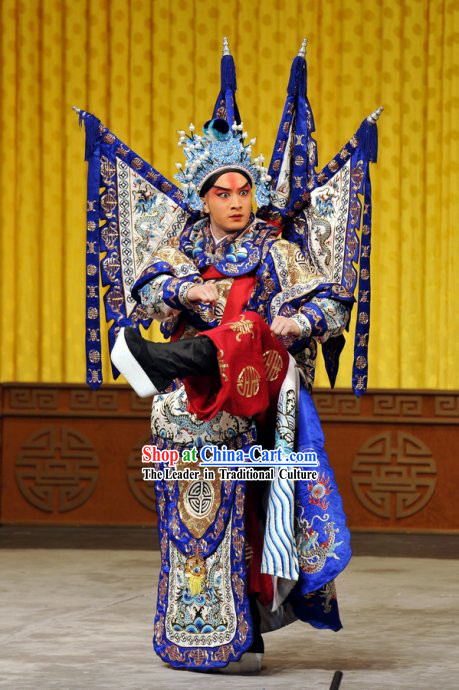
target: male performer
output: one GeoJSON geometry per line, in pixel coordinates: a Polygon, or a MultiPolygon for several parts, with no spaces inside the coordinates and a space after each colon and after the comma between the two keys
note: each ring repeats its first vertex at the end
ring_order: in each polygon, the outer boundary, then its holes
{"type": "MultiPolygon", "coordinates": [[[[317,479],[310,481],[277,475],[266,483],[200,471],[199,479],[155,482],[161,557],[154,635],[154,651],[171,666],[199,670],[260,670],[263,647],[262,634],[299,619],[319,628],[341,629],[333,579],[345,568],[351,555],[349,534],[339,494],[324,448],[323,434],[311,396],[318,342],[322,344],[326,369],[333,386],[358,279],[358,301],[352,382],[355,395],[362,395],[367,386],[370,309],[371,193],[369,163],[376,160],[378,110],[370,116],[331,161],[318,173],[313,115],[306,94],[305,40],[292,64],[285,103],[268,171],[261,156],[251,160],[252,139],[247,145],[235,98],[236,82],[234,63],[225,40],[221,68],[221,88],[211,119],[201,134],[178,132],[187,163],[177,165],[180,190],[88,113],[79,111],[86,128],[86,157],[88,161],[86,337],[87,381],[95,389],[102,383],[99,279],[101,270],[107,320],[112,322],[109,334],[113,362],[141,396],[154,395],[151,421],[152,443],[161,449],[211,446],[244,451],[257,444],[288,453],[305,450],[317,453],[317,479]],[[152,317],[160,321],[161,333],[172,342],[150,343],[129,326],[147,325],[152,317]],[[252,196],[258,205],[256,218],[252,213],[252,196]]],[[[181,457],[177,469],[188,466],[181,457]]]]}
{"type": "MultiPolygon", "coordinates": [[[[211,444],[245,448],[255,443],[274,444],[274,438],[266,424],[276,422],[277,398],[288,369],[289,359],[284,344],[294,353],[301,352],[299,362],[307,382],[311,385],[312,338],[323,340],[341,334],[348,322],[353,298],[338,286],[324,283],[322,276],[310,274],[299,246],[279,238],[279,228],[254,217],[252,210],[252,192],[255,174],[251,166],[232,160],[225,165],[221,157],[213,156],[213,146],[243,146],[224,120],[207,122],[202,139],[206,163],[205,174],[196,182],[205,217],[182,232],[177,248],[166,247],[155,252],[153,260],[136,283],[133,293],[157,319],[175,319],[175,332],[181,338],[171,343],[152,343],[144,339],[133,329],[121,330],[112,353],[112,361],[140,395],[154,395],[167,389],[175,378],[184,379],[184,385],[154,398],[152,418],[152,443],[160,447],[184,448],[211,444]]],[[[246,550],[253,554],[247,577],[252,624],[251,629],[253,641],[239,663],[229,665],[230,670],[259,670],[263,649],[256,598],[269,609],[273,599],[272,578],[261,574],[263,532],[258,524],[263,518],[260,492],[252,489],[246,500],[246,550]]],[[[172,568],[168,575],[183,581],[169,617],[179,645],[183,647],[190,629],[202,645],[202,631],[217,632],[219,625],[206,628],[214,618],[225,631],[224,607],[212,618],[206,598],[211,598],[208,579],[203,576],[198,594],[193,594],[183,575],[177,575],[172,568]],[[202,596],[202,607],[195,610],[201,629],[192,616],[186,626],[186,608],[202,596]]],[[[210,525],[208,516],[198,516],[186,494],[186,482],[181,482],[175,506],[193,536],[201,535],[210,525]]],[[[183,561],[184,572],[191,561],[199,572],[210,574],[212,566],[206,566],[200,548],[183,561]]],[[[170,653],[164,653],[157,639],[157,650],[163,658],[171,661],[170,653]]],[[[222,499],[215,495],[215,509],[222,499]]],[[[232,570],[231,558],[226,565],[232,570]]]]}

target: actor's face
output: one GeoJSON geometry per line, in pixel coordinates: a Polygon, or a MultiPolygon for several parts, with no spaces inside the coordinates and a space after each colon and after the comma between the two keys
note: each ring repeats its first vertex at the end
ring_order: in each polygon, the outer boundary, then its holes
{"type": "Polygon", "coordinates": [[[221,175],[216,181],[213,187],[205,194],[203,204],[204,211],[210,214],[212,229],[214,233],[221,237],[227,234],[235,233],[244,228],[248,223],[252,209],[252,189],[246,178],[238,172],[229,172],[221,175]]]}

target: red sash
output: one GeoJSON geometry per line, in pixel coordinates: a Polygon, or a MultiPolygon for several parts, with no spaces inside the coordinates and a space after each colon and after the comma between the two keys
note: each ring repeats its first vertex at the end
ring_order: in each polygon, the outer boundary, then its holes
{"type": "MultiPolygon", "coordinates": [[[[249,311],[243,312],[256,284],[257,278],[253,273],[234,278],[227,300],[220,326],[202,332],[205,336],[210,338],[217,349],[220,376],[188,376],[183,380],[188,399],[188,410],[202,420],[212,419],[220,410],[224,410],[236,416],[263,416],[277,404],[277,397],[288,367],[288,354],[285,348],[271,332],[268,326],[257,313],[249,311]]],[[[203,280],[218,279],[224,277],[214,266],[210,266],[202,274],[203,280]]],[[[177,340],[183,333],[186,319],[182,317],[182,321],[172,339],[177,340]]]]}
{"type": "Polygon", "coordinates": [[[258,416],[266,413],[271,406],[276,406],[280,388],[288,368],[288,352],[271,332],[269,327],[256,312],[246,311],[214,328],[206,331],[203,335],[211,339],[217,349],[220,376],[188,376],[183,380],[188,399],[188,410],[202,420],[212,419],[220,410],[224,410],[235,416],[258,416]]]}
{"type": "MultiPolygon", "coordinates": [[[[230,289],[222,318],[221,325],[234,318],[239,315],[247,304],[254,289],[257,281],[257,276],[253,273],[235,277],[230,289]]],[[[213,266],[209,266],[202,274],[203,280],[216,279],[226,277],[213,266]]]]}
{"type": "MultiPolygon", "coordinates": [[[[235,277],[230,289],[221,322],[222,324],[241,313],[243,308],[246,306],[256,284],[257,278],[254,273],[235,277]]],[[[203,271],[202,276],[203,280],[220,279],[226,277],[213,266],[209,266],[203,271]]],[[[178,340],[182,337],[185,328],[186,320],[182,313],[177,329],[171,338],[172,343],[178,340]]]]}

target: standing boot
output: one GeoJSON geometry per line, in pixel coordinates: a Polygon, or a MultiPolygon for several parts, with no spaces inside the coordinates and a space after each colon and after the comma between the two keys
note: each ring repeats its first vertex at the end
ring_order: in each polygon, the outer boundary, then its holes
{"type": "Polygon", "coordinates": [[[201,336],[165,343],[153,343],[143,338],[136,329],[131,327],[121,328],[111,354],[111,360],[116,367],[140,397],[149,397],[163,391],[177,378],[181,379],[190,375],[218,375],[217,349],[209,338],[201,336]]]}

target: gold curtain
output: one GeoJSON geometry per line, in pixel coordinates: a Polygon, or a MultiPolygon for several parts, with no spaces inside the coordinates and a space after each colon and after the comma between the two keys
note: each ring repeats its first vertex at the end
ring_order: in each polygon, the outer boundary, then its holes
{"type": "MultiPolygon", "coordinates": [[[[459,387],[458,348],[459,311],[456,304],[459,264],[456,226],[459,217],[458,74],[459,5],[448,0],[315,0],[270,0],[225,4],[214,0],[1,0],[1,278],[1,381],[81,382],[85,380],[84,339],[85,257],[85,190],[84,135],[71,108],[72,104],[94,113],[133,149],[168,176],[172,176],[180,156],[175,132],[193,122],[199,126],[208,118],[218,91],[221,38],[228,35],[238,74],[238,101],[246,129],[268,159],[284,101],[290,65],[304,35],[308,36],[309,96],[316,120],[320,165],[325,165],[369,113],[381,104],[386,108],[380,121],[379,162],[372,169],[374,208],[372,264],[373,295],[369,362],[371,387],[448,388],[459,387]]],[[[349,387],[351,377],[352,335],[348,337],[337,385],[349,387]]],[[[318,384],[326,384],[323,369],[319,369],[318,384]]],[[[105,353],[105,381],[110,380],[105,353]]]]}

